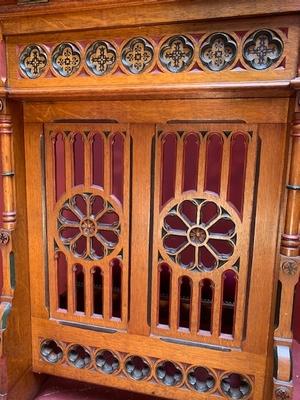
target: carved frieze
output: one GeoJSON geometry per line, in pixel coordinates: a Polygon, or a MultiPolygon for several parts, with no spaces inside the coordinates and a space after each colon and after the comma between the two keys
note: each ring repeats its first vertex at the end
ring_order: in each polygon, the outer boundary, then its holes
{"type": "Polygon", "coordinates": [[[55,72],[55,76],[68,77],[75,74],[80,70],[79,76],[84,77],[88,75],[100,77],[110,74],[130,74],[137,75],[147,73],[161,74],[166,73],[222,73],[222,71],[263,70],[273,67],[278,67],[278,62],[284,59],[284,32],[265,29],[256,31],[247,36],[247,33],[240,35],[236,32],[215,32],[208,35],[200,33],[180,34],[169,37],[136,37],[125,40],[118,38],[109,41],[104,38],[89,42],[81,41],[71,43],[67,42],[48,44],[30,44],[19,51],[19,66],[22,78],[37,78],[44,77],[49,69],[55,72]]]}
{"type": "Polygon", "coordinates": [[[196,392],[200,394],[208,394],[213,393],[219,397],[221,394],[229,398],[245,400],[250,398],[254,388],[254,383],[252,377],[248,375],[213,369],[200,365],[193,365],[180,363],[169,359],[160,359],[152,357],[147,357],[136,354],[125,353],[105,348],[97,348],[89,346],[85,346],[75,343],[69,343],[55,339],[41,338],[39,343],[40,361],[49,364],[61,364],[65,367],[80,369],[83,375],[85,370],[100,373],[98,374],[110,375],[136,381],[145,381],[155,385],[159,385],[177,388],[179,390],[196,392]],[[239,381],[239,386],[234,382],[239,381]]]}

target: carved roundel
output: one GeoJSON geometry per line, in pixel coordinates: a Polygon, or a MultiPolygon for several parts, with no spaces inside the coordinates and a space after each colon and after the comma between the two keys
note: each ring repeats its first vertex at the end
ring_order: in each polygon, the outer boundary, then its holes
{"type": "Polygon", "coordinates": [[[112,71],[112,70],[116,64],[117,56],[116,50],[114,46],[110,42],[104,41],[96,41],[87,49],[86,56],[86,63],[90,71],[97,76],[101,76],[107,74],[112,71]]]}
{"type": "Polygon", "coordinates": [[[230,35],[223,33],[215,33],[210,35],[201,46],[200,51],[200,58],[203,64],[209,69],[213,71],[220,71],[226,68],[232,64],[236,57],[237,53],[237,45],[235,40],[230,35]]]}
{"type": "Polygon", "coordinates": [[[41,46],[34,44],[35,45],[30,45],[25,48],[22,52],[20,56],[20,62],[19,60],[20,67],[23,73],[29,78],[34,79],[40,77],[44,72],[48,62],[48,58],[45,49],[41,46]]]}
{"type": "Polygon", "coordinates": [[[221,378],[221,389],[224,395],[228,398],[233,400],[240,399],[248,399],[250,394],[252,390],[252,386],[249,379],[243,375],[232,373],[225,373],[221,378]]]}
{"type": "Polygon", "coordinates": [[[246,63],[252,68],[258,70],[262,70],[268,68],[279,60],[283,52],[283,48],[284,46],[282,41],[278,34],[271,30],[260,30],[255,32],[247,38],[244,44],[243,49],[243,56],[246,63]]]}
{"type": "Polygon", "coordinates": [[[181,72],[187,69],[191,63],[193,59],[194,51],[194,46],[190,39],[184,36],[173,36],[163,43],[159,53],[159,58],[162,65],[169,71],[174,73],[181,72]]]}
{"type": "Polygon", "coordinates": [[[70,76],[76,72],[79,69],[81,61],[81,56],[79,48],[75,44],[71,43],[62,43],[56,47],[53,52],[52,57],[52,63],[54,68],[57,73],[64,77],[70,76]]]}
{"type": "Polygon", "coordinates": [[[207,271],[211,271],[221,266],[230,259],[235,249],[236,237],[236,227],[229,213],[215,202],[201,199],[192,199],[180,202],[167,212],[163,220],[162,233],[162,242],[164,249],[170,258],[182,267],[190,270],[207,271]]]}
{"type": "Polygon", "coordinates": [[[129,41],[124,47],[122,51],[122,63],[126,69],[130,72],[134,74],[138,74],[144,71],[152,64],[154,56],[154,49],[151,43],[147,39],[139,37],[140,38],[134,38],[129,41]]]}
{"type": "Polygon", "coordinates": [[[94,260],[103,258],[112,252],[118,244],[121,231],[119,217],[113,206],[107,201],[100,196],[86,193],[77,194],[65,201],[60,210],[57,221],[58,234],[60,239],[67,249],[76,257],[94,260]]]}

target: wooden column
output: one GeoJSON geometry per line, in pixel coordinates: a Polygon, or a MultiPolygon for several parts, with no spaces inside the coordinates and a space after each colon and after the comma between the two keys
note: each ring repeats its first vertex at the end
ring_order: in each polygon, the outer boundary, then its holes
{"type": "Polygon", "coordinates": [[[276,367],[274,379],[274,399],[279,400],[287,400],[292,399],[292,371],[291,346],[293,337],[292,328],[292,318],[295,287],[299,281],[300,263],[300,234],[299,230],[300,214],[300,119],[296,118],[291,130],[290,168],[287,186],[287,199],[286,214],[284,224],[284,232],[281,239],[278,291],[278,305],[279,309],[278,322],[274,337],[275,343],[275,365],[276,367]]]}
{"type": "Polygon", "coordinates": [[[0,114],[1,166],[2,164],[2,201],[3,205],[2,220],[2,227],[0,230],[0,243],[3,271],[3,285],[0,300],[0,358],[2,354],[2,337],[7,325],[7,318],[11,309],[13,296],[15,285],[14,256],[12,249],[12,241],[11,234],[15,227],[16,221],[15,198],[14,163],[13,158],[13,135],[11,116],[4,114],[0,114]]]}

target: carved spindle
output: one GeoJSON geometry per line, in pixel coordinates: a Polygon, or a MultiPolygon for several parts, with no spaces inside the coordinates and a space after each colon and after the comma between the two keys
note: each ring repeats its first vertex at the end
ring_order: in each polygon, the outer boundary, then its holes
{"type": "Polygon", "coordinates": [[[294,122],[294,123],[291,135],[292,140],[291,149],[291,157],[289,179],[287,187],[288,191],[286,215],[284,232],[282,236],[281,247],[281,254],[291,257],[296,257],[300,255],[300,237],[299,232],[300,210],[300,133],[300,118],[294,122]]]}
{"type": "Polygon", "coordinates": [[[11,116],[7,115],[0,115],[0,125],[1,147],[2,174],[3,180],[2,179],[3,190],[3,228],[10,231],[14,230],[16,221],[15,198],[14,166],[13,157],[13,135],[12,127],[11,116]]]}

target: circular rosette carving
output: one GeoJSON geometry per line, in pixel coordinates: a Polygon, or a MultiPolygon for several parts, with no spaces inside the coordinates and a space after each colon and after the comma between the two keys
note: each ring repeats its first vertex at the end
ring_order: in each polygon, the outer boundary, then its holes
{"type": "Polygon", "coordinates": [[[183,380],[183,373],[180,367],[176,364],[170,361],[163,361],[158,363],[156,367],[156,376],[158,380],[158,381],[167,386],[177,386],[181,384],[183,380]]]}
{"type": "Polygon", "coordinates": [[[35,44],[26,47],[21,53],[20,58],[19,64],[22,71],[28,78],[34,79],[40,77],[45,70],[46,66],[47,66],[48,60],[47,54],[45,50],[42,46],[36,45],[35,44]]]}
{"type": "Polygon", "coordinates": [[[74,345],[69,348],[69,350],[67,356],[69,363],[71,364],[75,367],[79,369],[87,368],[90,365],[91,361],[91,357],[88,351],[83,347],[79,345],[74,345]]]}
{"type": "Polygon", "coordinates": [[[229,373],[221,376],[221,389],[223,393],[226,397],[230,399],[237,400],[243,399],[248,397],[251,392],[252,388],[251,384],[248,378],[242,375],[233,373],[229,373]]]}
{"type": "Polygon", "coordinates": [[[163,43],[159,53],[159,58],[162,65],[169,71],[174,73],[181,72],[187,69],[191,63],[193,59],[194,51],[194,46],[191,40],[184,36],[173,36],[163,43]]]}
{"type": "Polygon", "coordinates": [[[125,45],[122,51],[122,63],[128,71],[134,74],[139,74],[146,70],[152,63],[154,55],[154,49],[151,43],[147,39],[143,38],[133,38],[125,45]]]}
{"type": "Polygon", "coordinates": [[[228,212],[212,201],[197,199],[183,201],[169,210],[163,220],[162,235],[163,247],[171,259],[182,267],[191,270],[210,271],[221,266],[230,259],[235,249],[236,235],[236,226],[228,212]]]}
{"type": "Polygon", "coordinates": [[[215,388],[216,380],[215,376],[214,375],[209,369],[202,367],[192,367],[188,372],[187,377],[187,381],[189,386],[194,390],[201,393],[207,392],[212,390],[215,388]]]}
{"type": "Polygon", "coordinates": [[[96,41],[87,49],[86,56],[86,63],[90,71],[97,76],[101,76],[107,74],[112,71],[116,63],[117,56],[115,47],[109,42],[105,41],[96,41]]]}
{"type": "Polygon", "coordinates": [[[101,351],[97,353],[95,360],[97,368],[102,372],[106,374],[112,374],[119,370],[120,366],[120,364],[119,360],[115,354],[108,350],[101,350],[101,351]]]}
{"type": "Polygon", "coordinates": [[[75,73],[79,69],[81,61],[81,56],[79,48],[75,44],[71,43],[62,43],[56,47],[53,52],[52,57],[52,63],[55,70],[58,74],[64,77],[67,77],[75,73]]]}
{"type": "Polygon", "coordinates": [[[62,359],[63,355],[63,351],[61,347],[53,340],[44,340],[41,345],[40,352],[44,360],[50,363],[55,364],[59,362],[62,359]]]}
{"type": "Polygon", "coordinates": [[[268,68],[273,64],[278,61],[282,54],[284,45],[282,41],[278,34],[273,31],[269,30],[260,30],[255,32],[247,38],[244,44],[243,49],[243,56],[246,63],[252,68],[258,70],[262,70],[268,68]]]}
{"type": "Polygon", "coordinates": [[[80,258],[84,258],[93,260],[102,259],[113,251],[119,242],[120,229],[120,224],[119,217],[114,208],[111,204],[100,196],[86,193],[77,194],[65,201],[59,212],[57,223],[58,233],[60,239],[64,245],[68,248],[71,253],[80,258]]]}
{"type": "Polygon", "coordinates": [[[137,380],[142,380],[147,379],[150,375],[151,370],[150,367],[149,363],[144,359],[138,356],[131,356],[126,359],[125,364],[125,368],[126,372],[132,379],[137,380]]]}
{"type": "Polygon", "coordinates": [[[226,68],[232,64],[236,57],[237,51],[237,46],[236,42],[230,35],[223,33],[215,33],[210,35],[201,46],[200,51],[200,58],[202,62],[206,67],[212,71],[220,71],[226,68]]]}

